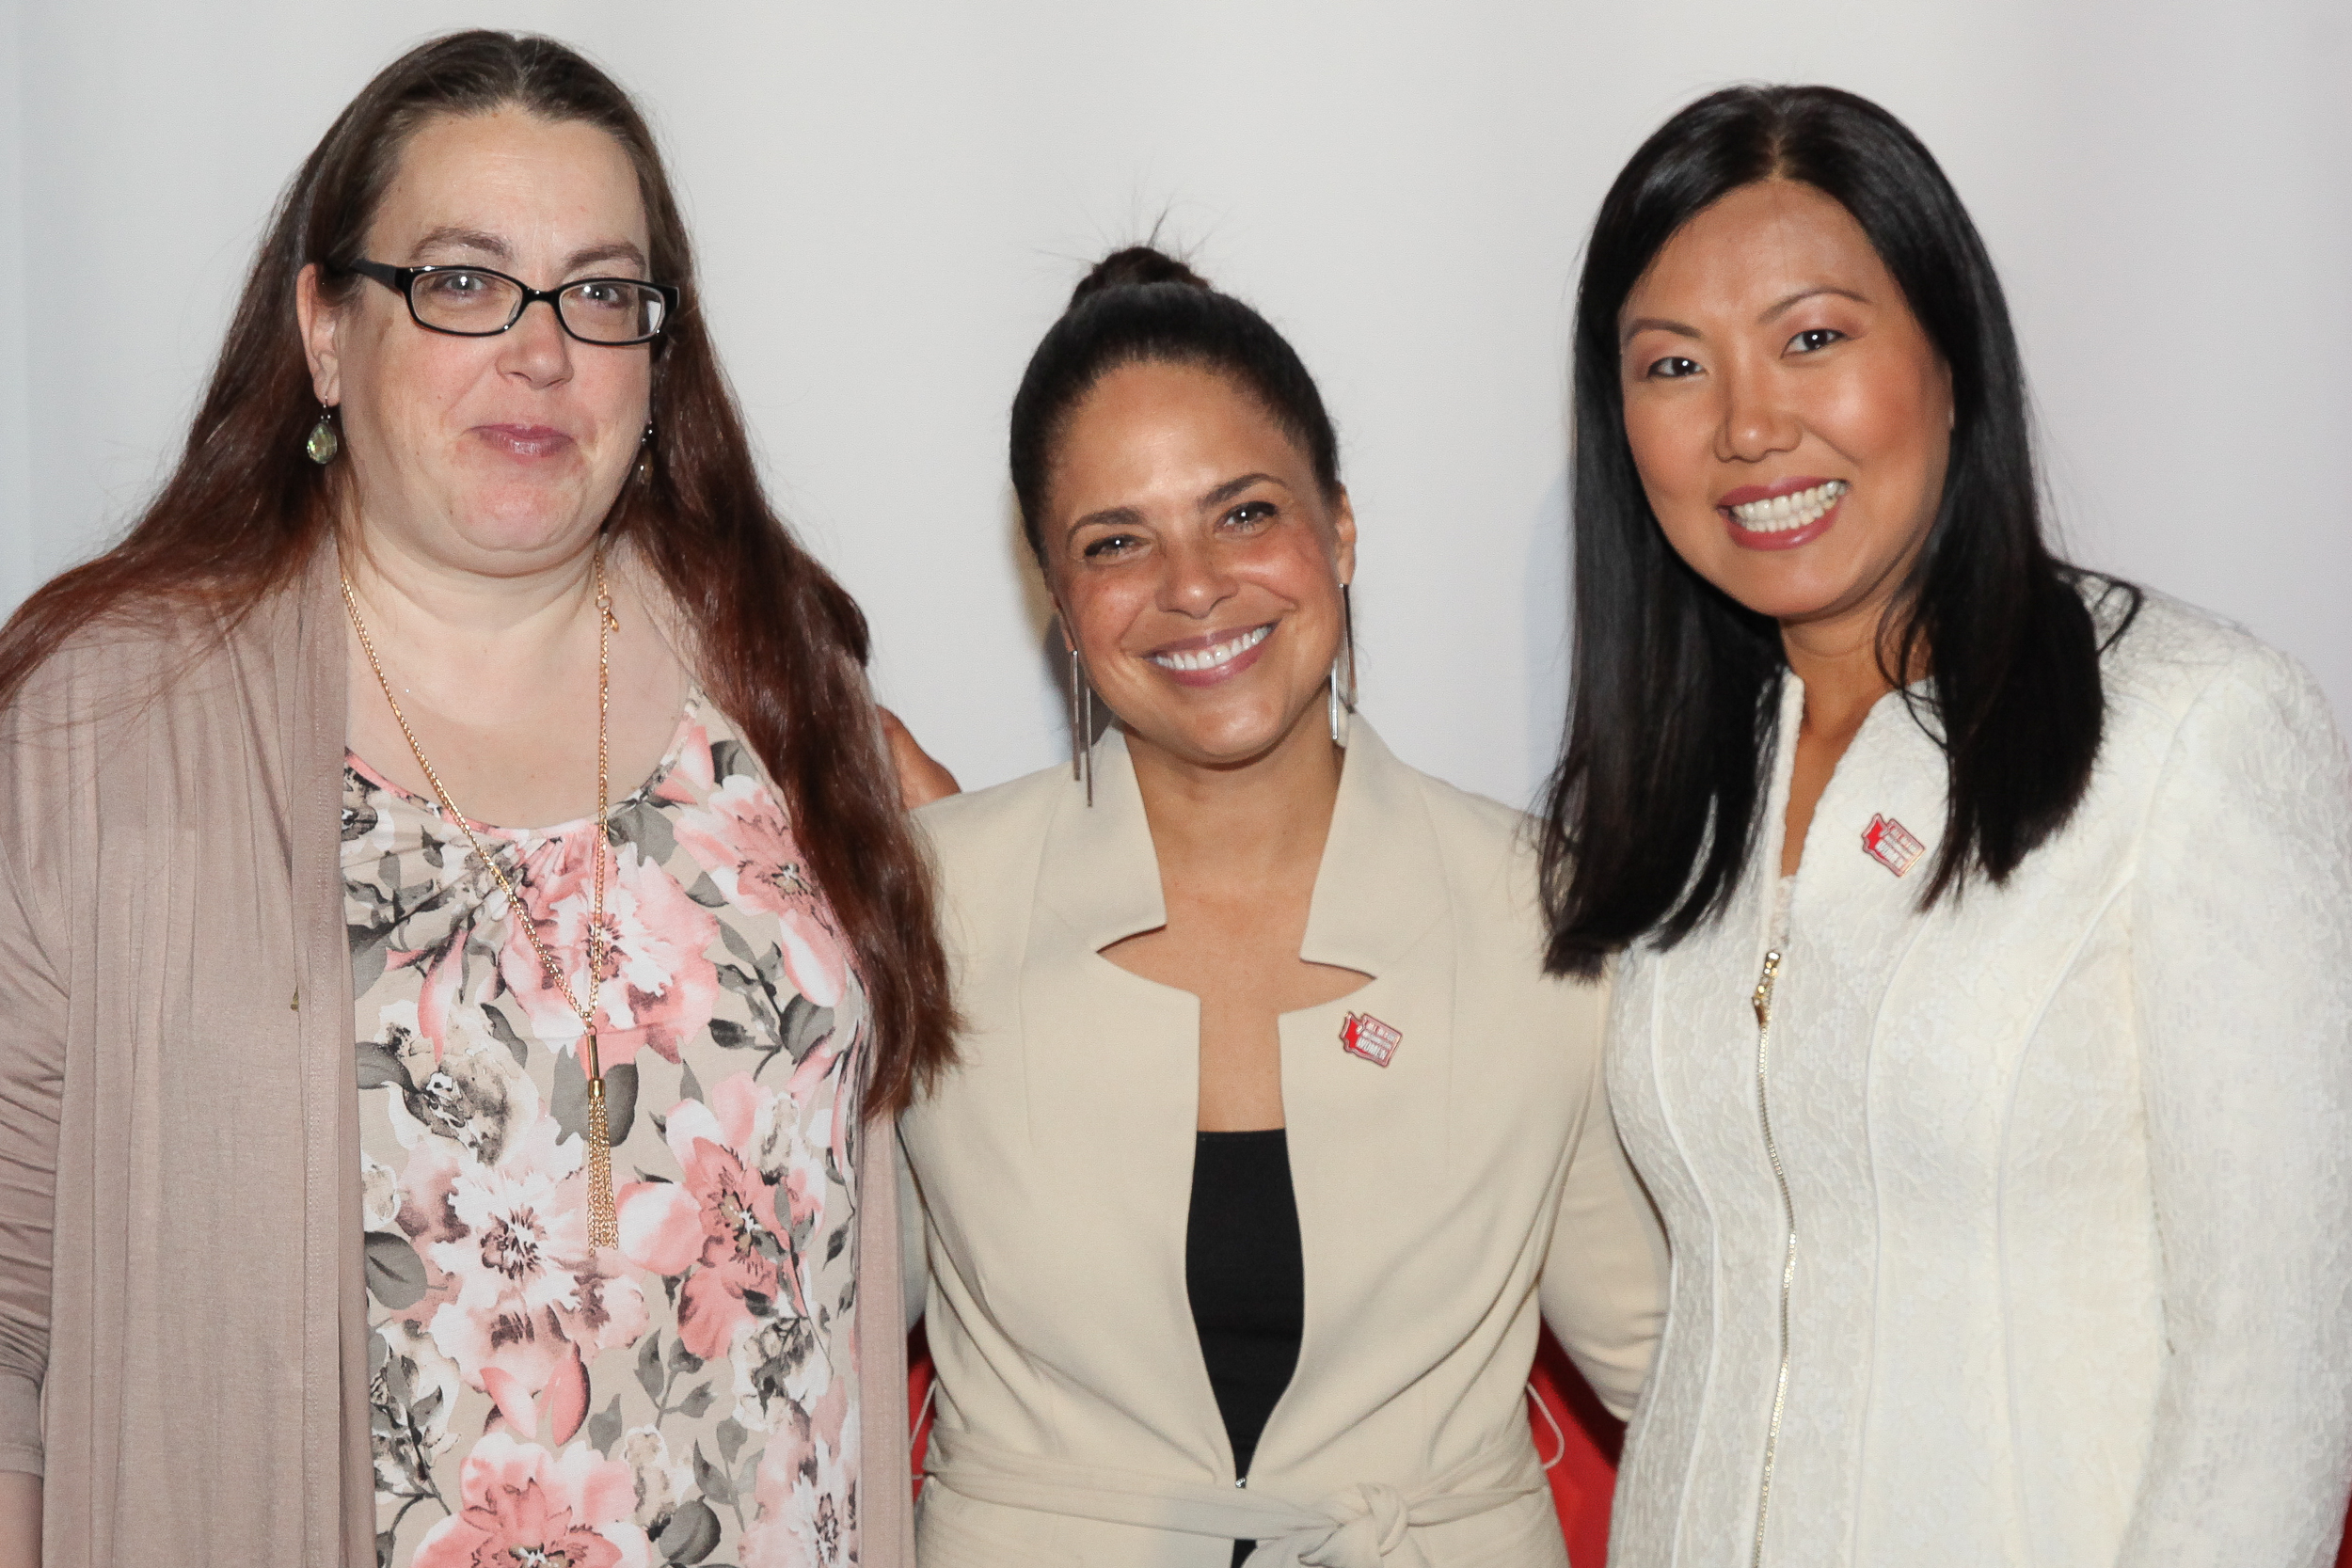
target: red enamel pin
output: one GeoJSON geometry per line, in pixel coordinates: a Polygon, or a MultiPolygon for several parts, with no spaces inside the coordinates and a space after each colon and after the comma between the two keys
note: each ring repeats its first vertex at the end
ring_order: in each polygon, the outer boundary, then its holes
{"type": "Polygon", "coordinates": [[[1339,1034],[1345,1052],[1382,1067],[1389,1065],[1402,1040],[1401,1031],[1367,1013],[1348,1012],[1339,1034]]]}
{"type": "Polygon", "coordinates": [[[1898,877],[1904,875],[1924,851],[1924,845],[1895,818],[1874,814],[1868,827],[1861,836],[1865,851],[1898,877]]]}

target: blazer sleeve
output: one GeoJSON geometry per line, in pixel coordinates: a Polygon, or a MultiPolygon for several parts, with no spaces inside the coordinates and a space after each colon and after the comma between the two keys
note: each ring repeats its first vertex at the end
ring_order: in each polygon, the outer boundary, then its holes
{"type": "Polygon", "coordinates": [[[898,1204],[903,1307],[907,1332],[911,1334],[926,1314],[930,1281],[928,1263],[928,1221],[914,1177],[901,1134],[897,1133],[894,1123],[894,1145],[898,1200],[898,1204]]]}
{"type": "Polygon", "coordinates": [[[54,1211],[67,1007],[65,990],[52,965],[6,834],[0,832],[0,1469],[40,1474],[43,1463],[40,1392],[48,1362],[54,1211]]]}
{"type": "Polygon", "coordinates": [[[2267,649],[2248,649],[2209,684],[2179,725],[2151,800],[2130,906],[2134,1002],[2140,1046],[2168,1357],[2160,1380],[2153,1444],[2119,1565],[2316,1567],[2332,1560],[2352,1466],[2352,774],[2323,695],[2298,666],[2267,649]]]}
{"type": "Polygon", "coordinates": [[[1631,1170],[1612,1117],[1601,1074],[1602,1053],[1596,1048],[1583,1120],[1564,1175],[1562,1195],[1538,1291],[1542,1318],[1608,1408],[1622,1419],[1629,1416],[1645,1380],[1664,1320],[1666,1302],[1666,1253],[1663,1232],[1655,1210],[1631,1170]]]}

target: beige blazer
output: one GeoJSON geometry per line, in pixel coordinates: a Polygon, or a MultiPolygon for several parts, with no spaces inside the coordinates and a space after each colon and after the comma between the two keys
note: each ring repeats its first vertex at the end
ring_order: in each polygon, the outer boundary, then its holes
{"type": "MultiPolygon", "coordinates": [[[[91,630],[52,657],[0,716],[0,1468],[44,1475],[44,1568],[237,1564],[239,1568],[373,1568],[374,1499],[370,1457],[352,991],[338,854],[346,647],[331,548],[298,581],[259,607],[227,643],[137,630],[91,630]]],[[[864,1564],[908,1562],[904,1347],[888,1137],[865,1140],[860,1301],[864,1564]]]]}
{"type": "Polygon", "coordinates": [[[1662,1311],[1662,1246],[1623,1158],[1598,1081],[1602,990],[1542,976],[1531,862],[1518,815],[1406,768],[1359,718],[1354,725],[1301,956],[1373,976],[1345,1000],[1280,1019],[1282,1085],[1304,1257],[1306,1319],[1299,1363],[1241,1487],[1189,1316],[1184,1262],[1198,1090],[1198,1001],[1101,958],[1103,946],[1164,924],[1156,859],[1131,763],[1116,732],[1096,747],[1094,806],[1061,768],[928,807],[966,1029],[961,1067],[901,1120],[901,1139],[922,1208],[929,1339],[940,1377],[929,1478],[917,1512],[923,1568],[1035,1568],[1055,1564],[1225,1568],[1234,1539],[1259,1539],[1258,1565],[1305,1560],[1340,1568],[1554,1568],[1565,1560],[1522,1402],[1541,1311],[1613,1409],[1629,1410],[1642,1384],[1662,1311]],[[1386,1067],[1347,1052],[1340,1032],[1350,1012],[1370,1014],[1403,1037],[1386,1067]]]}

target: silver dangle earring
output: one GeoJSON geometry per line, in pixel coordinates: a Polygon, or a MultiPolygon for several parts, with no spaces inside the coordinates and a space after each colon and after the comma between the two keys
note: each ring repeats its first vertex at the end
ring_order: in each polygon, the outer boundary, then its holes
{"type": "Polygon", "coordinates": [[[1349,584],[1343,583],[1343,638],[1332,662],[1327,688],[1327,708],[1330,737],[1333,744],[1343,747],[1345,743],[1343,716],[1353,714],[1357,705],[1355,651],[1353,642],[1352,606],[1349,584]]]}
{"type": "Polygon", "coordinates": [[[1073,778],[1083,783],[1088,808],[1093,805],[1090,751],[1092,733],[1091,688],[1084,671],[1078,651],[1073,644],[1070,649],[1071,672],[1071,721],[1073,778]]]}
{"type": "Polygon", "coordinates": [[[335,407],[322,403],[318,419],[304,443],[304,451],[313,463],[322,467],[331,464],[340,452],[341,442],[335,420],[335,407]]]}
{"type": "Polygon", "coordinates": [[[641,436],[641,449],[635,465],[634,477],[641,483],[650,483],[653,468],[652,445],[655,430],[653,422],[649,419],[641,436]]]}

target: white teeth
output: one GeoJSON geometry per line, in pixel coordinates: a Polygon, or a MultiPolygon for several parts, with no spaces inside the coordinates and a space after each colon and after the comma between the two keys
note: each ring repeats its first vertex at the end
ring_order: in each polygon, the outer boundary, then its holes
{"type": "Polygon", "coordinates": [[[1747,503],[1729,509],[1740,527],[1754,531],[1772,532],[1788,531],[1816,522],[1851,488],[1848,481],[1833,480],[1801,492],[1747,503]]]}
{"type": "Polygon", "coordinates": [[[1225,664],[1261,643],[1272,632],[1269,625],[1243,633],[1228,641],[1201,650],[1152,655],[1151,660],[1164,668],[1192,672],[1211,670],[1225,664]]]}

